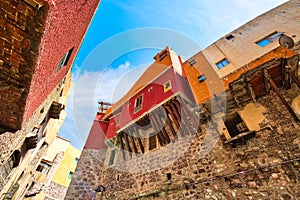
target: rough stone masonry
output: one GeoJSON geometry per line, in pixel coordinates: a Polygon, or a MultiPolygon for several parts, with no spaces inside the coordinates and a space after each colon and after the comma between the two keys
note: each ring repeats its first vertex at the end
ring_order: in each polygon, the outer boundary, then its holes
{"type": "MultiPolygon", "coordinates": [[[[266,109],[263,114],[265,118],[259,126],[263,128],[256,133],[255,137],[234,146],[227,144],[223,138],[219,137],[211,152],[204,157],[200,158],[200,151],[206,132],[209,128],[209,121],[202,126],[203,132],[195,136],[191,140],[187,139],[178,140],[168,145],[174,145],[174,148],[161,148],[157,154],[152,154],[150,159],[143,156],[137,156],[125,162],[121,172],[112,167],[103,166],[105,152],[96,152],[92,150],[84,150],[80,159],[85,162],[80,162],[68,191],[66,199],[81,199],[87,196],[91,199],[195,199],[224,199],[228,200],[235,199],[292,199],[298,199],[300,195],[300,131],[299,126],[292,117],[277,95],[272,93],[257,100],[254,106],[262,106],[266,109]],[[180,150],[178,146],[188,147],[187,151],[166,167],[163,162],[176,156],[180,150]],[[105,186],[105,192],[101,194],[95,191],[98,185],[105,186]],[[125,168],[133,166],[140,171],[136,173],[129,173],[130,169],[125,168]],[[172,149],[172,152],[163,152],[172,149]],[[161,168],[154,168],[161,165],[161,168]]],[[[290,89],[281,91],[290,104],[299,95],[299,88],[294,86],[290,89]]]]}

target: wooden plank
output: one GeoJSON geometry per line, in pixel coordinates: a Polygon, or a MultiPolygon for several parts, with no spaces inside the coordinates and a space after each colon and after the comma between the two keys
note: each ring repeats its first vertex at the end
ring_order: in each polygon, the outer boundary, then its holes
{"type": "Polygon", "coordinates": [[[137,147],[135,143],[135,140],[133,136],[131,135],[129,135],[129,136],[131,140],[133,145],[133,149],[136,154],[139,153],[137,147]]]}
{"type": "Polygon", "coordinates": [[[124,162],[126,159],[126,155],[125,154],[123,141],[120,135],[120,133],[117,137],[117,138],[119,142],[121,147],[122,155],[124,162]]]}
{"type": "Polygon", "coordinates": [[[185,134],[189,132],[186,128],[184,122],[183,124],[183,120],[181,120],[181,116],[180,113],[176,108],[172,102],[169,102],[169,104],[172,110],[175,115],[175,116],[177,119],[178,122],[180,119],[180,123],[181,122],[179,130],[183,130],[181,132],[182,136],[183,136],[187,135],[185,134]]]}
{"type": "Polygon", "coordinates": [[[270,77],[269,82],[273,88],[274,90],[277,94],[281,100],[282,102],[288,110],[294,119],[295,121],[299,123],[300,121],[299,119],[293,110],[284,97],[279,91],[278,87],[276,85],[272,79],[270,77]]]}
{"type": "Polygon", "coordinates": [[[186,114],[185,112],[184,114],[184,110],[182,105],[180,108],[179,102],[176,100],[172,102],[175,104],[175,105],[177,109],[181,109],[181,114],[183,121],[182,119],[182,123],[184,123],[188,131],[189,135],[193,134],[194,132],[194,131],[191,125],[189,120],[187,119],[186,114]]]}
{"type": "Polygon", "coordinates": [[[135,126],[133,126],[135,132],[137,136],[138,143],[143,154],[145,152],[144,147],[141,140],[140,135],[138,131],[138,128],[135,126]]]}
{"type": "Polygon", "coordinates": [[[128,138],[127,134],[125,132],[123,133],[127,148],[130,154],[130,157],[132,157],[132,153],[131,155],[132,151],[128,138]]]}
{"type": "MultiPolygon", "coordinates": [[[[163,116],[166,120],[166,122],[170,129],[174,138],[176,137],[176,132],[173,126],[168,114],[167,114],[165,110],[162,111],[163,115],[163,116]]],[[[165,107],[161,108],[161,109],[165,109],[163,108],[165,107]]]]}
{"type": "Polygon", "coordinates": [[[249,77],[245,77],[245,79],[244,79],[246,83],[248,91],[250,95],[253,102],[255,103],[256,101],[255,93],[254,92],[251,84],[250,81],[249,77]]]}
{"type": "Polygon", "coordinates": [[[300,90],[300,81],[298,77],[296,77],[296,76],[293,72],[289,71],[288,72],[289,74],[294,81],[300,90]]]}
{"type": "Polygon", "coordinates": [[[165,145],[164,144],[164,141],[162,137],[161,136],[160,131],[157,126],[155,118],[152,112],[150,115],[150,120],[155,133],[156,133],[156,134],[158,138],[158,140],[161,146],[165,145]]]}

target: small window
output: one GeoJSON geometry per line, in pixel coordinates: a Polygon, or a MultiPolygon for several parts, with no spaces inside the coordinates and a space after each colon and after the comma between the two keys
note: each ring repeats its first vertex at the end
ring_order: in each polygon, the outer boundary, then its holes
{"type": "Polygon", "coordinates": [[[164,84],[164,92],[166,92],[170,90],[171,88],[171,84],[170,80],[168,81],[164,84]]]}
{"type": "Polygon", "coordinates": [[[242,133],[249,131],[249,130],[245,123],[237,112],[233,113],[226,116],[225,121],[225,125],[231,137],[234,137],[242,133]]]}
{"type": "Polygon", "coordinates": [[[153,88],[154,87],[150,87],[149,89],[148,87],[148,92],[151,92],[153,88]]]}
{"type": "Polygon", "coordinates": [[[64,55],[61,59],[56,70],[57,73],[62,67],[67,65],[70,58],[72,52],[74,48],[74,47],[72,48],[66,53],[64,55]]]}
{"type": "Polygon", "coordinates": [[[282,32],[275,32],[266,37],[256,42],[257,45],[261,47],[264,47],[279,39],[279,37],[284,33],[282,32]]]}
{"type": "Polygon", "coordinates": [[[194,59],[189,62],[190,66],[193,66],[196,62],[194,59]]]}
{"type": "Polygon", "coordinates": [[[143,97],[143,95],[141,95],[137,98],[136,99],[134,105],[134,112],[136,112],[142,109],[143,97]]]}
{"type": "Polygon", "coordinates": [[[230,63],[225,57],[224,59],[217,63],[216,64],[219,70],[220,69],[224,67],[230,63]]]}
{"type": "Polygon", "coordinates": [[[167,51],[166,50],[160,54],[159,57],[159,61],[162,61],[166,56],[167,58],[167,51]]]}
{"type": "Polygon", "coordinates": [[[201,75],[197,78],[199,82],[202,82],[206,80],[206,78],[204,74],[201,75]]]}
{"type": "Polygon", "coordinates": [[[112,166],[114,164],[115,156],[115,150],[112,150],[110,156],[108,166],[112,166]]]}
{"type": "Polygon", "coordinates": [[[231,34],[227,36],[226,39],[229,40],[229,41],[234,39],[234,36],[231,34]]]}
{"type": "Polygon", "coordinates": [[[157,141],[156,137],[157,139],[156,135],[152,135],[154,136],[150,136],[149,139],[149,151],[150,151],[157,148],[157,141]]]}
{"type": "Polygon", "coordinates": [[[77,163],[79,159],[76,157],[74,160],[75,163],[77,163]]]}
{"type": "Polygon", "coordinates": [[[172,177],[172,174],[170,173],[165,174],[167,175],[167,180],[170,181],[172,177]]]}
{"type": "Polygon", "coordinates": [[[51,167],[52,166],[42,161],[37,168],[36,171],[38,171],[44,174],[48,174],[49,171],[51,167]]]}
{"type": "Polygon", "coordinates": [[[68,179],[72,179],[73,173],[74,172],[69,172],[68,177],[68,179]]]}

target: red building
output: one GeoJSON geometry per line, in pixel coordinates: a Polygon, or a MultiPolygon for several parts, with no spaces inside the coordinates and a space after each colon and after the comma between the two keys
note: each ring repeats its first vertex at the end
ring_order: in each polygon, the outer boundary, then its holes
{"type": "Polygon", "coordinates": [[[50,0],[44,0],[8,1],[0,0],[0,56],[0,93],[1,99],[0,116],[0,132],[11,131],[17,130],[24,126],[39,106],[47,97],[65,76],[70,68],[92,17],[100,0],[80,0],[76,1],[50,0]]]}
{"type": "MultiPolygon", "coordinates": [[[[159,146],[163,146],[169,143],[178,137],[177,132],[182,136],[196,132],[198,127],[196,118],[188,120],[185,116],[196,116],[190,112],[190,106],[194,105],[194,98],[187,80],[183,72],[181,58],[168,46],[154,57],[155,62],[147,68],[147,69],[125,96],[124,96],[104,113],[100,111],[97,115],[84,148],[91,149],[101,149],[104,145],[103,140],[105,135],[105,143],[110,147],[114,148],[116,147],[123,151],[123,159],[126,159],[126,154],[137,153],[143,153],[153,150],[159,146]],[[103,139],[99,144],[99,138],[103,139]],[[98,146],[96,145],[95,141],[98,141],[98,146]]],[[[114,156],[116,149],[112,149],[109,164],[112,165],[114,161],[114,156]]]]}

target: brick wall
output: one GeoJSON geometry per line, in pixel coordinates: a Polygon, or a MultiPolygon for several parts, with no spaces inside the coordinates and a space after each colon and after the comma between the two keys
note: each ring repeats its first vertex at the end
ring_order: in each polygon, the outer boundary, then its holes
{"type": "Polygon", "coordinates": [[[24,110],[26,97],[29,90],[29,86],[32,76],[34,63],[37,56],[38,47],[43,31],[43,26],[47,12],[47,7],[45,6],[39,9],[28,4],[23,1],[1,0],[0,3],[0,99],[1,103],[0,112],[0,125],[8,130],[20,129],[20,127],[24,110]]]}
{"type": "MultiPolygon", "coordinates": [[[[166,147],[162,147],[155,153],[136,156],[122,164],[109,168],[105,166],[100,170],[93,173],[100,173],[100,178],[98,184],[105,186],[106,190],[103,195],[103,199],[228,199],[297,199],[300,195],[300,185],[299,181],[300,167],[299,161],[300,157],[300,129],[278,97],[275,92],[260,99],[256,102],[266,108],[265,119],[259,126],[263,127],[270,126],[257,132],[255,136],[244,144],[239,144],[235,147],[225,143],[223,139],[218,137],[216,144],[210,152],[204,157],[200,157],[200,149],[205,146],[204,139],[209,128],[208,124],[202,124],[203,133],[171,143],[166,147]],[[172,174],[169,181],[167,177],[168,173],[172,174]],[[188,148],[182,155],[182,148],[188,148]]],[[[80,195],[87,189],[72,185],[68,192],[67,199],[80,199],[80,195]]],[[[80,170],[87,168],[90,170],[98,169],[99,164],[92,162],[96,159],[90,156],[90,160],[79,161],[80,170]]],[[[289,90],[281,91],[290,104],[300,90],[295,86],[289,90]]],[[[84,181],[85,174],[79,173],[79,177],[82,185],[89,184],[88,176],[84,181]]],[[[94,191],[92,199],[97,199],[94,191]]]]}
{"type": "Polygon", "coordinates": [[[7,131],[13,131],[21,128],[29,119],[43,101],[51,92],[67,73],[71,66],[91,19],[100,0],[76,0],[68,1],[56,0],[34,1],[30,0],[26,1],[22,0],[0,0],[0,99],[1,103],[0,112],[0,133],[7,131]],[[68,63],[58,71],[56,70],[62,57],[72,48],[74,48],[70,56],[68,63]],[[40,5],[34,3],[40,1],[40,5]]]}

